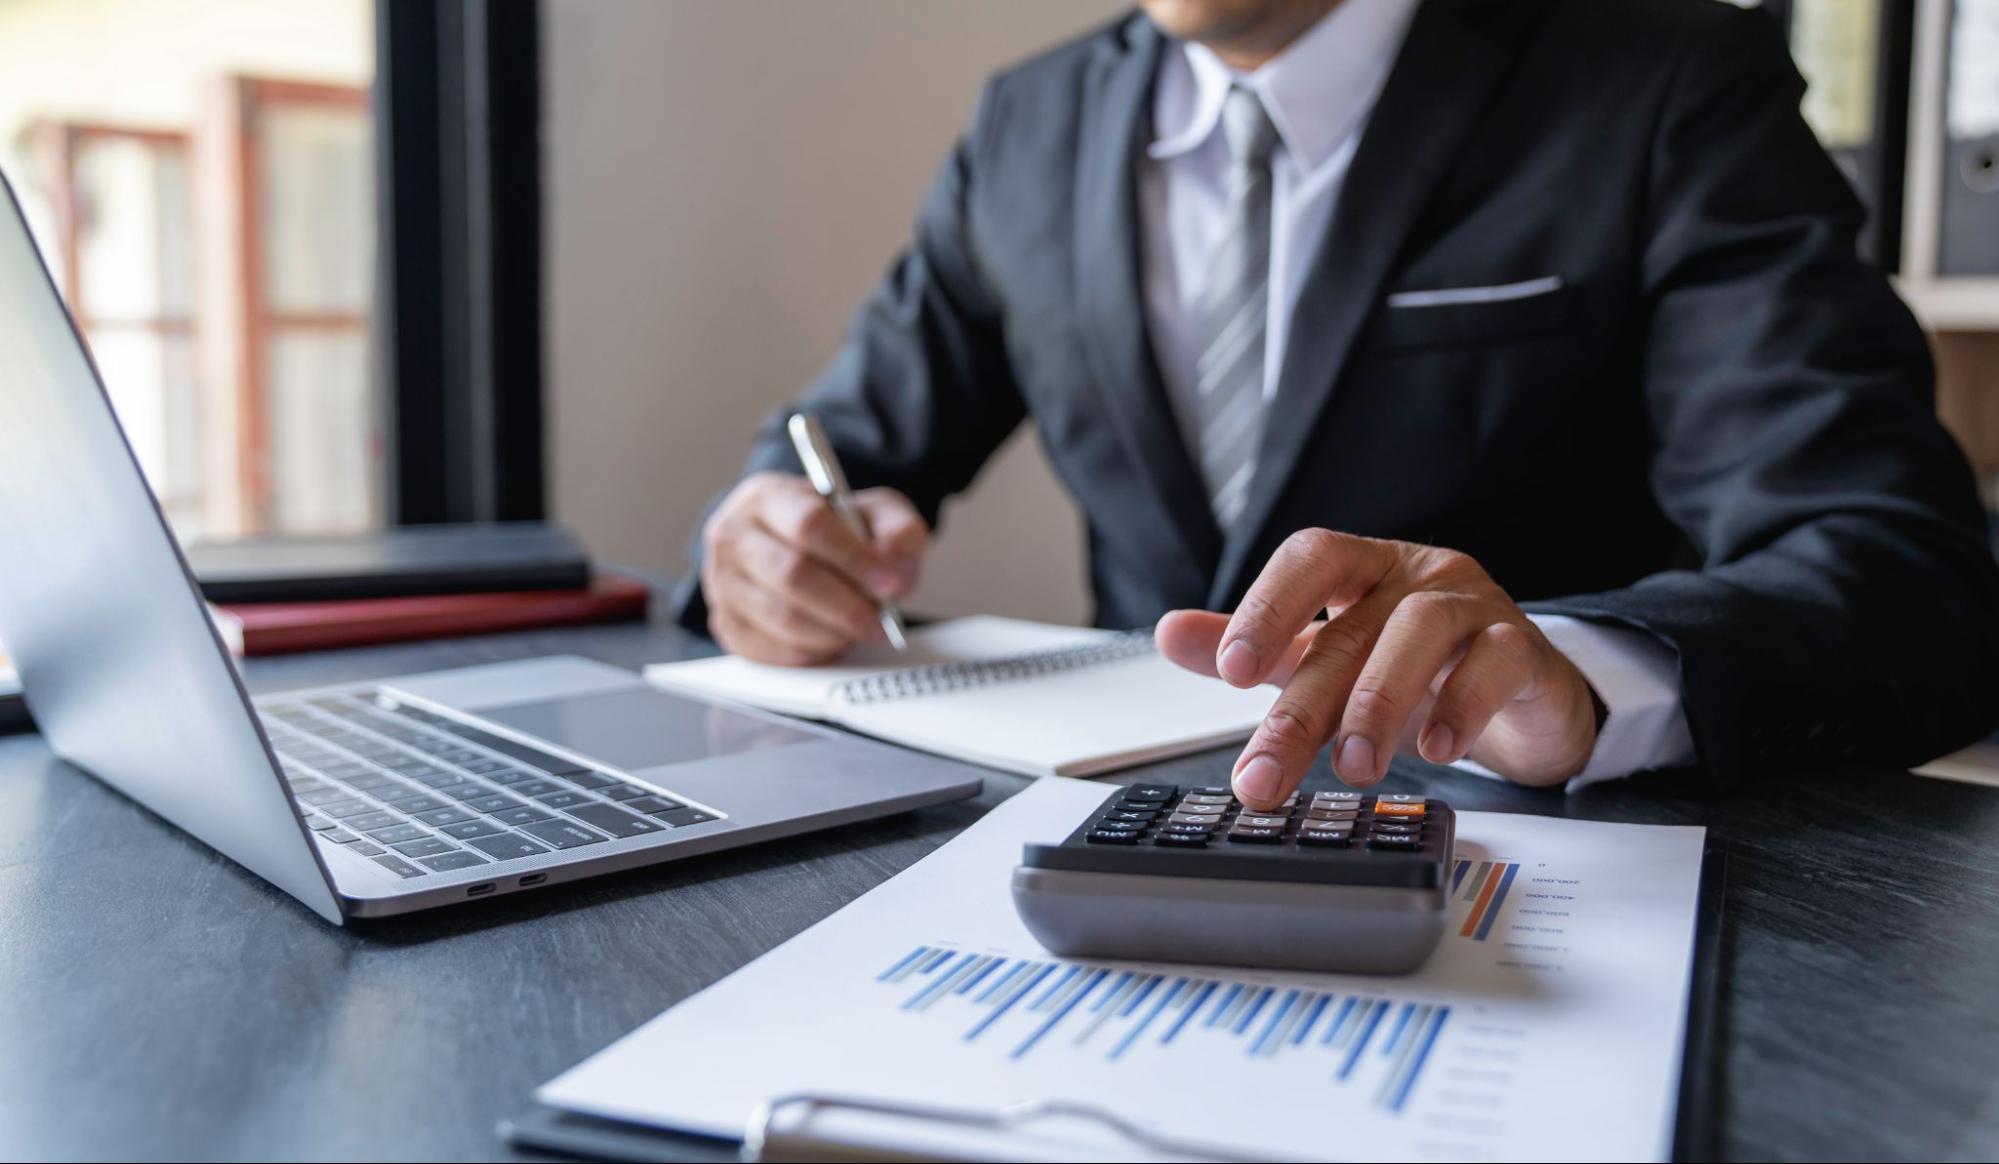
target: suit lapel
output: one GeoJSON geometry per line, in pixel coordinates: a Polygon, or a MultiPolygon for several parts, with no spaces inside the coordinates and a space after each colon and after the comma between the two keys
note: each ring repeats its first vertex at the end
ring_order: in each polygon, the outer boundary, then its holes
{"type": "Polygon", "coordinates": [[[1427,0],[1417,13],[1353,158],[1335,213],[1301,290],[1246,507],[1224,543],[1208,603],[1217,608],[1230,601],[1242,573],[1262,567],[1248,561],[1299,463],[1361,331],[1377,303],[1402,246],[1430,193],[1476,120],[1509,59],[1508,44],[1488,27],[1504,4],[1465,0],[1427,0]]]}
{"type": "Polygon", "coordinates": [[[1179,430],[1155,361],[1145,322],[1137,217],[1137,160],[1149,136],[1152,83],[1164,37],[1142,16],[1128,21],[1122,45],[1106,45],[1094,64],[1084,96],[1076,182],[1077,279],[1082,341],[1107,414],[1130,461],[1147,480],[1201,578],[1210,578],[1221,547],[1221,534],[1212,517],[1200,476],[1179,430]]]}

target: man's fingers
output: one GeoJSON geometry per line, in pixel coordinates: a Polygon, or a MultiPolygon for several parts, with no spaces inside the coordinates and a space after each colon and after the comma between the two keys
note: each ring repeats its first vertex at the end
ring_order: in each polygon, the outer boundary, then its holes
{"type": "Polygon", "coordinates": [[[731,653],[754,661],[785,666],[805,666],[827,661],[827,657],[807,649],[772,637],[759,628],[725,609],[715,609],[710,611],[710,628],[719,643],[731,653]]]}
{"type": "MultiPolygon", "coordinates": [[[[1171,611],[1162,617],[1155,630],[1155,641],[1163,656],[1185,669],[1211,677],[1218,677],[1216,662],[1219,643],[1229,623],[1229,615],[1199,610],[1171,611]]],[[[1295,636],[1266,681],[1281,684],[1289,679],[1318,629],[1316,624],[1295,636]]]]}
{"type": "Polygon", "coordinates": [[[868,522],[878,563],[874,570],[863,580],[878,598],[903,598],[915,590],[929,539],[929,528],[918,511],[905,495],[890,488],[872,488],[857,492],[853,498],[868,522]]]}
{"type": "Polygon", "coordinates": [[[804,479],[775,477],[767,486],[756,508],[757,523],[776,537],[851,578],[857,586],[865,586],[867,576],[879,563],[873,547],[841,517],[804,479]]]}
{"type": "Polygon", "coordinates": [[[835,657],[844,652],[859,636],[852,631],[823,622],[809,610],[786,594],[760,584],[754,578],[739,575],[724,579],[730,593],[725,607],[730,614],[763,636],[806,653],[819,660],[835,657]]]}
{"type": "Polygon", "coordinates": [[[1532,686],[1536,672],[1536,644],[1527,630],[1510,623],[1493,624],[1475,636],[1463,657],[1443,683],[1418,744],[1419,754],[1433,763],[1446,764],[1461,760],[1497,713],[1532,686]]]}
{"type": "Polygon", "coordinates": [[[1443,591],[1420,591],[1403,598],[1389,618],[1346,699],[1332,762],[1340,780],[1356,788],[1374,785],[1385,775],[1388,760],[1397,750],[1406,725],[1429,697],[1431,685],[1480,625],[1491,620],[1491,607],[1475,599],[1443,591]]]}
{"type": "Polygon", "coordinates": [[[785,542],[759,526],[742,531],[732,543],[730,566],[746,578],[748,585],[783,597],[819,623],[843,634],[848,642],[878,630],[877,608],[872,600],[858,589],[853,580],[791,543],[785,542]]]}
{"type": "Polygon", "coordinates": [[[1219,646],[1215,665],[1217,674],[1237,687],[1248,687],[1268,680],[1292,639],[1328,606],[1347,606],[1373,591],[1395,565],[1395,550],[1387,543],[1321,529],[1311,529],[1292,534],[1269,560],[1233,615],[1219,646]]]}
{"type": "Polygon", "coordinates": [[[1381,628],[1394,608],[1395,596],[1379,591],[1351,605],[1337,617],[1319,626],[1297,667],[1239,759],[1233,781],[1237,796],[1250,808],[1275,808],[1303,779],[1315,754],[1331,737],[1342,718],[1348,693],[1366,662],[1381,628]]]}

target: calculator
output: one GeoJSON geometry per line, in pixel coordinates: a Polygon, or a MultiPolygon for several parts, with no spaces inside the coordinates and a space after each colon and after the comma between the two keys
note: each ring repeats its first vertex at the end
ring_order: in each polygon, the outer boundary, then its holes
{"type": "Polygon", "coordinates": [[[1142,784],[1112,790],[1080,826],[1059,844],[1027,844],[1011,881],[1014,906],[1026,926],[1050,952],[1066,956],[1240,965],[1303,970],[1391,974],[1413,971],[1431,954],[1444,932],[1447,867],[1454,839],[1454,814],[1447,804],[1418,794],[1335,791],[1299,792],[1269,813],[1248,809],[1227,788],[1142,784]]]}

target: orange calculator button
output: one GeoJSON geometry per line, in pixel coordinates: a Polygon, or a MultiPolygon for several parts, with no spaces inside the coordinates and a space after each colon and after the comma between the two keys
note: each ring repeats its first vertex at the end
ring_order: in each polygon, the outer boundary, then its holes
{"type": "Polygon", "coordinates": [[[1396,817],[1412,819],[1423,817],[1426,807],[1421,803],[1399,803],[1377,800],[1374,809],[1376,817],[1396,817]]]}

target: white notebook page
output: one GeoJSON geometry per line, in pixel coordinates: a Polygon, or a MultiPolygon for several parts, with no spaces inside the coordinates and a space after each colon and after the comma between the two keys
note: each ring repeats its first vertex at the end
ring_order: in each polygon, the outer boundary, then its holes
{"type": "Polygon", "coordinates": [[[1156,654],[874,702],[850,702],[840,694],[846,683],[916,667],[1017,657],[1115,640],[1116,632],[981,616],[943,622],[911,633],[911,652],[898,653],[882,644],[861,648],[837,665],[805,668],[772,667],[731,656],[646,667],[645,675],[655,685],[836,723],[906,746],[1030,775],[1087,775],[1247,738],[1275,698],[1275,688],[1238,689],[1182,670],[1156,654]]]}

